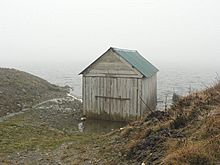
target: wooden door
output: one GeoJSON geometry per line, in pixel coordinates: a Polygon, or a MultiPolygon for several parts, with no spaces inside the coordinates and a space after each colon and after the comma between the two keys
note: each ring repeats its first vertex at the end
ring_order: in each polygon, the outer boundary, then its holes
{"type": "Polygon", "coordinates": [[[109,78],[103,77],[105,78],[100,78],[99,83],[96,84],[99,84],[99,89],[95,96],[95,98],[96,102],[95,107],[100,115],[104,118],[108,118],[113,119],[122,118],[126,119],[127,118],[131,115],[135,116],[136,115],[137,101],[137,94],[138,84],[136,79],[128,78],[113,78],[107,77],[109,78]]]}

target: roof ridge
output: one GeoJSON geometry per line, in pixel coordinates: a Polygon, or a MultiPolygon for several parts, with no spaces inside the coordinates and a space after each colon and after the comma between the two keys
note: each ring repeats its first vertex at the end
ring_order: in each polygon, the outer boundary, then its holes
{"type": "Polygon", "coordinates": [[[132,52],[137,52],[137,50],[126,49],[122,48],[124,49],[121,48],[111,47],[113,50],[118,51],[132,52]]]}
{"type": "Polygon", "coordinates": [[[129,63],[134,67],[146,77],[150,77],[152,76],[159,71],[159,70],[146,59],[137,51],[136,50],[122,49],[117,48],[113,48],[111,49],[115,52],[129,63]]]}

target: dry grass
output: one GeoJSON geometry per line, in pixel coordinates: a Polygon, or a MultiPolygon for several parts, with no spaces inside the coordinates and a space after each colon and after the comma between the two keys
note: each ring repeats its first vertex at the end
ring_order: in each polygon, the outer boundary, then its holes
{"type": "Polygon", "coordinates": [[[124,127],[120,134],[120,136],[124,138],[129,136],[131,131],[133,130],[133,127],[129,126],[125,127],[124,127]]]}
{"type": "MultiPolygon", "coordinates": [[[[217,90],[215,88],[207,90],[210,95],[202,93],[199,98],[200,102],[198,105],[201,106],[201,103],[204,103],[203,106],[206,106],[207,104],[212,105],[210,109],[206,109],[205,113],[188,108],[187,112],[183,112],[186,119],[191,119],[191,123],[188,123],[188,125],[183,127],[184,132],[187,134],[187,137],[182,139],[171,139],[166,142],[167,148],[167,152],[164,160],[163,161],[164,164],[170,164],[174,165],[185,164],[218,164],[220,161],[220,109],[219,105],[216,101],[220,96],[215,94],[219,91],[219,84],[217,90]],[[191,117],[193,112],[195,118],[191,117]],[[208,97],[204,97],[205,94],[208,97]]],[[[200,106],[200,111],[202,108],[200,106]]],[[[197,99],[194,101],[198,101],[197,99]]]]}
{"type": "MultiPolygon", "coordinates": [[[[182,164],[189,164],[194,165],[201,164],[218,164],[220,161],[220,83],[206,90],[199,93],[195,93],[189,96],[182,98],[179,103],[172,107],[169,113],[171,117],[161,122],[152,122],[147,120],[143,123],[140,123],[134,126],[131,131],[126,130],[127,138],[128,142],[125,146],[127,151],[128,152],[133,150],[132,154],[136,154],[135,152],[138,147],[143,141],[147,137],[151,136],[149,132],[155,134],[161,138],[165,138],[164,144],[159,145],[161,148],[161,150],[165,150],[164,156],[159,159],[162,159],[158,162],[162,162],[165,164],[177,165],[182,164]],[[170,134],[169,133],[170,130],[171,134],[164,137],[163,132],[170,134]]],[[[147,146],[146,150],[136,152],[140,154],[145,152],[148,153],[147,149],[151,148],[147,146]]],[[[151,161],[150,157],[146,157],[145,161],[151,161]]],[[[160,154],[160,148],[158,153],[153,154],[160,154]]]]}
{"type": "Polygon", "coordinates": [[[130,151],[138,146],[138,145],[142,140],[148,136],[149,136],[152,131],[152,129],[148,128],[147,128],[143,130],[139,130],[139,132],[133,135],[131,139],[133,139],[126,145],[126,149],[129,151],[130,151]]]}
{"type": "Polygon", "coordinates": [[[130,141],[126,146],[126,152],[132,151],[132,150],[138,146],[141,140],[142,139],[134,139],[130,141]]]}
{"type": "Polygon", "coordinates": [[[163,161],[164,164],[170,164],[174,165],[185,164],[196,164],[194,165],[201,164],[215,164],[216,162],[220,162],[220,139],[219,135],[216,136],[208,140],[198,141],[197,142],[193,141],[185,141],[180,143],[176,141],[168,143],[174,148],[169,150],[168,152],[170,152],[165,158],[163,161]],[[179,146],[179,150],[178,148],[177,146],[179,146]]]}
{"type": "Polygon", "coordinates": [[[143,139],[150,135],[150,133],[153,131],[149,128],[144,129],[143,132],[142,130],[138,136],[136,136],[136,138],[143,139]]]}

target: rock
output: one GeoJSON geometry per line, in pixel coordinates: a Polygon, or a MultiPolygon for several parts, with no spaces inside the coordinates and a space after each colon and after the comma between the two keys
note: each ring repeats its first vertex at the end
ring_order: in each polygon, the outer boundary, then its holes
{"type": "Polygon", "coordinates": [[[119,151],[118,156],[121,157],[122,155],[121,151],[120,153],[119,151]]]}

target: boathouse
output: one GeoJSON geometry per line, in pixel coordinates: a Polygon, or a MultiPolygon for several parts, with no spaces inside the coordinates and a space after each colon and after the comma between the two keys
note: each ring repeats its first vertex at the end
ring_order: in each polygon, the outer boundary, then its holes
{"type": "Polygon", "coordinates": [[[111,47],[107,51],[91,64],[81,72],[82,76],[82,90],[83,106],[84,114],[89,118],[101,119],[110,120],[116,120],[120,121],[125,120],[131,120],[139,118],[149,111],[155,110],[157,102],[157,75],[158,69],[154,66],[142,56],[135,50],[120,49],[111,47]]]}

